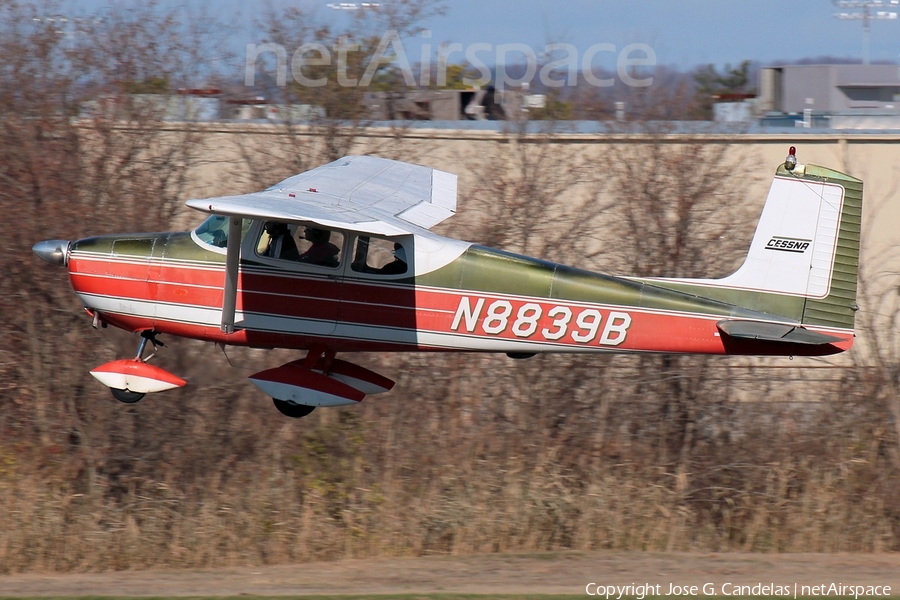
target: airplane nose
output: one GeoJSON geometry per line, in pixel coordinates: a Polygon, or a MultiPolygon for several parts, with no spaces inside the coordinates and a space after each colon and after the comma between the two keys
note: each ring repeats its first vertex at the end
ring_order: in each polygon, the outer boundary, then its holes
{"type": "Polygon", "coordinates": [[[67,264],[68,256],[68,250],[71,242],[66,240],[45,240],[34,245],[32,249],[35,254],[42,259],[52,264],[64,266],[67,264]]]}

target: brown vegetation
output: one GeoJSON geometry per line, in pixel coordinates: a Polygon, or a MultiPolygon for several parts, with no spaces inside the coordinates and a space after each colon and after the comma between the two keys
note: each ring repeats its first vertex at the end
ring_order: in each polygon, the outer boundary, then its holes
{"type": "MultiPolygon", "coordinates": [[[[320,410],[300,422],[283,419],[241,375],[295,357],[287,353],[229,349],[233,369],[214,346],[179,340],[162,354],[159,364],[189,378],[191,386],[125,407],[86,374],[92,365],[133,353],[137,340],[123,332],[91,330],[60,269],[39,263],[29,251],[35,241],[103,232],[168,228],[202,157],[202,137],[188,125],[160,128],[158,116],[128,102],[127,85],[187,77],[193,49],[163,41],[183,25],[159,10],[106,20],[69,45],[51,28],[32,21],[31,6],[0,2],[0,21],[11,24],[0,38],[0,199],[4,217],[0,287],[3,319],[0,364],[0,572],[276,563],[356,557],[551,549],[640,549],[787,551],[900,551],[900,479],[896,286],[878,285],[879,319],[859,321],[874,342],[863,364],[837,369],[724,359],[616,356],[584,358],[542,355],[526,362],[491,356],[402,355],[353,357],[399,380],[391,396],[346,409],[320,410]],[[107,91],[116,110],[96,113],[90,122],[72,119],[75,100],[88,91],[93,98],[107,91]],[[114,40],[141,26],[148,42],[126,57],[91,39],[114,40]]],[[[513,129],[499,137],[494,153],[466,163],[461,202],[469,212],[442,226],[443,232],[586,267],[641,274],[713,274],[705,242],[712,239],[726,262],[739,260],[748,238],[726,238],[729,224],[757,218],[738,211],[741,179],[723,179],[721,173],[754,170],[739,153],[697,138],[670,144],[664,131],[622,131],[602,164],[590,164],[575,143],[563,151],[547,142],[554,133],[513,129]]],[[[252,188],[362,146],[356,124],[326,120],[313,131],[314,146],[301,146],[286,134],[284,146],[245,147],[247,178],[236,183],[252,188]]],[[[398,129],[397,138],[377,152],[391,157],[423,160],[398,129]]]]}

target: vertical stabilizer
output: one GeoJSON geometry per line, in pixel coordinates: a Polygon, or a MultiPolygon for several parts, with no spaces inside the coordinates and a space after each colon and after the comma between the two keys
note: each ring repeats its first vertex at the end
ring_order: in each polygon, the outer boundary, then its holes
{"type": "Polygon", "coordinates": [[[754,310],[816,326],[853,329],[855,315],[862,204],[862,181],[839,172],[819,166],[796,164],[791,170],[789,162],[778,167],[745,262],[735,273],[719,280],[659,280],[663,286],[690,292],[724,301],[754,310]]]}

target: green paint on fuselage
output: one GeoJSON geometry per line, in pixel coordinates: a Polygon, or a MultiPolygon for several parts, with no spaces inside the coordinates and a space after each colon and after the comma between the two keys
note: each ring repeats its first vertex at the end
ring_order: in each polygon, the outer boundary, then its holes
{"type": "Polygon", "coordinates": [[[127,234],[115,234],[85,238],[74,242],[71,248],[71,252],[87,252],[121,257],[142,258],[185,260],[204,262],[216,265],[225,263],[225,255],[203,248],[193,241],[189,232],[161,232],[157,233],[127,234]]]}
{"type": "Polygon", "coordinates": [[[481,246],[473,245],[460,258],[443,268],[416,278],[416,284],[434,287],[440,287],[477,292],[492,293],[619,306],[718,315],[725,317],[761,318],[765,315],[725,302],[667,289],[642,282],[601,274],[481,246]]]}

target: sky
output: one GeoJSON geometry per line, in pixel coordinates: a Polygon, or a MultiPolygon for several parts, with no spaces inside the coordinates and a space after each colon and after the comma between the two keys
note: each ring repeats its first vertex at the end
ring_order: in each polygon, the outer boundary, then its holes
{"type": "MultiPolygon", "coordinates": [[[[657,64],[668,65],[684,70],[711,63],[719,67],[749,59],[763,64],[825,56],[862,60],[863,48],[863,23],[836,19],[833,14],[849,10],[836,8],[830,0],[445,0],[447,13],[421,23],[432,32],[430,41],[434,50],[440,42],[461,43],[464,48],[477,43],[496,45],[517,43],[530,45],[539,54],[549,42],[572,43],[581,54],[594,43],[612,44],[619,50],[632,43],[648,44],[655,52],[657,64]]],[[[234,51],[243,56],[247,43],[262,43],[261,34],[252,30],[252,23],[266,6],[277,9],[295,5],[313,13],[317,21],[326,20],[338,26],[349,21],[350,11],[331,10],[326,6],[334,0],[267,0],[251,3],[238,0],[159,0],[162,6],[199,6],[238,27],[230,33],[234,51]]],[[[900,61],[900,18],[889,21],[872,21],[869,53],[873,61],[900,61]]],[[[63,5],[95,10],[128,0],[63,0],[63,5]]],[[[411,60],[418,61],[422,39],[409,39],[402,42],[411,60]]],[[[456,54],[449,62],[461,62],[463,54],[456,54]]]]}
{"type": "MultiPolygon", "coordinates": [[[[701,64],[734,65],[746,59],[767,63],[780,60],[789,61],[807,57],[830,56],[862,59],[863,29],[860,21],[843,21],[835,18],[833,13],[848,10],[835,8],[829,0],[449,0],[447,15],[430,19],[425,25],[431,29],[434,45],[442,41],[462,43],[464,47],[476,43],[502,44],[525,43],[540,51],[549,42],[573,43],[581,52],[594,43],[612,43],[619,49],[631,43],[646,43],[654,49],[658,63],[685,69],[701,64]]],[[[871,59],[897,61],[900,56],[900,20],[872,22],[870,51],[871,59]]],[[[326,9],[324,1],[300,4],[316,8],[318,14],[345,12],[326,9]]]]}

